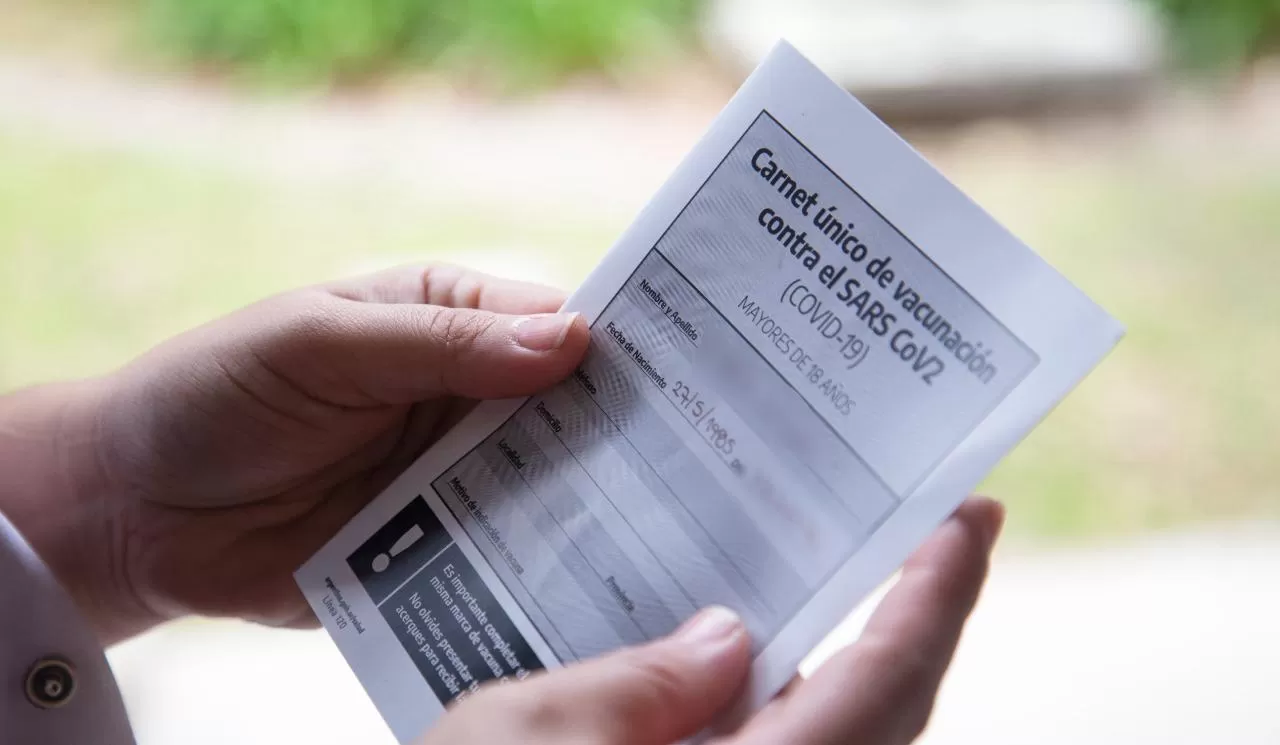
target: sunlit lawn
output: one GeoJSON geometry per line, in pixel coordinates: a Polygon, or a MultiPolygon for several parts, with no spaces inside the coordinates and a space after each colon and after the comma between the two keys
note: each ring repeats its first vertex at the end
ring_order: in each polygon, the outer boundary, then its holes
{"type": "MultiPolygon", "coordinates": [[[[1130,335],[1120,348],[994,475],[986,489],[1011,503],[1011,526],[1023,536],[1078,536],[1163,527],[1202,518],[1280,517],[1280,459],[1275,439],[1280,407],[1276,381],[1280,351],[1280,173],[1251,163],[1206,174],[1168,159],[1138,156],[1041,170],[1029,164],[961,173],[958,179],[1030,243],[1126,322],[1130,335]]],[[[341,274],[358,266],[522,247],[553,276],[580,278],[622,225],[496,223],[452,209],[443,213],[394,194],[356,189],[271,186],[131,155],[81,151],[32,134],[0,133],[0,388],[108,370],[170,334],[277,290],[341,274]]]]}

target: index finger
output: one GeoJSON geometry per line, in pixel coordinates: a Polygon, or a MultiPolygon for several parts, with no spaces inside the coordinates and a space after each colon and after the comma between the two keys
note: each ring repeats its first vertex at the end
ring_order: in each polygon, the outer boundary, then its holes
{"type": "Polygon", "coordinates": [[[401,266],[358,277],[344,279],[324,285],[323,290],[340,297],[361,302],[393,304],[425,304],[456,308],[467,308],[514,315],[524,315],[554,312],[563,305],[566,295],[563,291],[538,284],[495,277],[484,273],[449,264],[437,264],[401,266]]]}
{"type": "Polygon", "coordinates": [[[784,742],[799,745],[894,745],[912,742],[923,730],[939,686],[987,575],[990,551],[1003,520],[1003,508],[989,499],[968,499],[905,564],[900,579],[878,606],[857,642],[834,656],[784,697],[770,704],[742,733],[742,743],[784,742]]]}

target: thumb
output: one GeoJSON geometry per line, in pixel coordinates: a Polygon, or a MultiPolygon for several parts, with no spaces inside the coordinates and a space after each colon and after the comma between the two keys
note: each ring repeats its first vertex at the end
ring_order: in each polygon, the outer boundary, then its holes
{"type": "Polygon", "coordinates": [[[611,745],[665,745],[690,736],[709,726],[717,714],[729,704],[742,685],[749,667],[751,646],[748,633],[737,615],[726,608],[710,607],[693,617],[671,636],[655,642],[556,671],[529,685],[542,689],[535,694],[541,706],[548,702],[562,702],[570,710],[548,719],[564,729],[546,741],[596,742],[611,745]]]}
{"type": "Polygon", "coordinates": [[[448,394],[475,399],[503,398],[530,394],[548,387],[566,377],[580,361],[589,343],[589,328],[579,313],[553,313],[516,316],[479,310],[426,305],[350,303],[348,321],[339,325],[327,360],[331,360],[336,372],[358,391],[385,404],[405,404],[448,394]]]}

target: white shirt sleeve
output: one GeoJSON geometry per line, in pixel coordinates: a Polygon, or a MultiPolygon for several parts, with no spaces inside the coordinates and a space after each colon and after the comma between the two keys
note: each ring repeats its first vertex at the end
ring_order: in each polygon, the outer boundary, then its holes
{"type": "Polygon", "coordinates": [[[134,741],[120,694],[101,647],[75,605],[48,568],[6,518],[0,514],[0,681],[0,745],[88,745],[132,745],[134,741]]]}

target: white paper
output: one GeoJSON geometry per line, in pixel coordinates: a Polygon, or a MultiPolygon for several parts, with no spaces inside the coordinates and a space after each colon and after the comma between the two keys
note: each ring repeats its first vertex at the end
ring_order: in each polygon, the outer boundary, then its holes
{"type": "Polygon", "coordinates": [[[492,678],[514,679],[666,634],[704,605],[726,604],[743,614],[755,639],[756,657],[742,711],[758,707],[792,676],[802,657],[864,596],[882,582],[983,477],[1118,341],[1123,329],[1109,316],[957,190],[862,106],[785,44],[779,44],[567,305],[592,321],[591,350],[573,378],[530,399],[485,403],[434,446],[297,572],[299,585],[398,738],[409,742],[433,722],[448,702],[492,678]]]}

